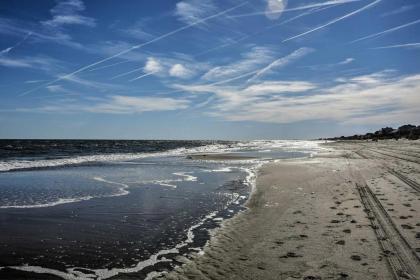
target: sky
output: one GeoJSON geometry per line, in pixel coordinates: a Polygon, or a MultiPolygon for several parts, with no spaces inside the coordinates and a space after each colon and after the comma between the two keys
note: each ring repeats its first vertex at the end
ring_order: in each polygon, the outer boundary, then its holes
{"type": "Polygon", "coordinates": [[[410,123],[420,126],[420,2],[416,0],[248,0],[156,0],[152,1],[78,0],[0,1],[0,138],[134,139],[308,139],[370,132],[386,126],[397,126],[410,123]]]}

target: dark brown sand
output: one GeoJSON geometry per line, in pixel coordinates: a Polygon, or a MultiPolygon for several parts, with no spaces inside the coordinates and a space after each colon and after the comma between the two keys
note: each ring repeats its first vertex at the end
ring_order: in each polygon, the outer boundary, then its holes
{"type": "Polygon", "coordinates": [[[342,142],[325,145],[326,151],[311,159],[286,160],[263,166],[258,175],[256,191],[248,203],[248,210],[225,222],[222,228],[215,231],[203,254],[186,263],[162,278],[169,279],[376,279],[419,279],[420,223],[420,141],[384,141],[379,143],[365,142],[342,142]]]}

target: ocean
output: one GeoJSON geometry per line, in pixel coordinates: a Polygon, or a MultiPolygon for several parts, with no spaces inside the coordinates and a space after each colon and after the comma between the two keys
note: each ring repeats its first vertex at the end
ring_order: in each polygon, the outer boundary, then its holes
{"type": "Polygon", "coordinates": [[[188,258],[201,253],[213,230],[225,220],[246,209],[244,205],[254,189],[258,167],[267,162],[291,158],[311,156],[321,149],[316,141],[288,141],[284,140],[234,141],[72,140],[0,140],[0,279],[22,278],[39,279],[146,279],[180,265],[182,258],[188,258]],[[226,153],[244,157],[238,160],[192,160],[188,154],[226,153]]]}

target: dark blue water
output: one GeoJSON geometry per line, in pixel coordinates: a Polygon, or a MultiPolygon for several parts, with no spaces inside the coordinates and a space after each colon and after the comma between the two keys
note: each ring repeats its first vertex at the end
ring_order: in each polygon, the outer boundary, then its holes
{"type": "Polygon", "coordinates": [[[25,277],[32,278],[47,274],[53,277],[72,279],[105,279],[113,277],[144,279],[149,272],[170,270],[177,265],[176,256],[181,255],[189,256],[202,249],[209,237],[209,229],[217,227],[221,220],[228,218],[244,208],[243,204],[247,199],[254,182],[256,169],[259,164],[274,159],[306,156],[317,147],[311,142],[298,143],[283,141],[225,142],[203,141],[74,141],[68,140],[42,141],[2,140],[0,171],[0,268],[0,279],[6,279],[24,271],[25,277]],[[202,161],[188,159],[186,155],[200,152],[223,152],[236,153],[256,158],[244,161],[202,161]]]}

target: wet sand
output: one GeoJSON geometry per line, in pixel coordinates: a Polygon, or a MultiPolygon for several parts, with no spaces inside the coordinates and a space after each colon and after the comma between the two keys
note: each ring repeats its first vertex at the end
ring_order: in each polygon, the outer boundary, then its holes
{"type": "Polygon", "coordinates": [[[171,279],[377,279],[419,279],[420,231],[420,141],[395,141],[377,142],[338,142],[325,145],[325,151],[310,159],[283,160],[263,166],[259,171],[256,190],[249,201],[247,210],[226,221],[221,228],[213,231],[212,237],[202,254],[160,278],[171,279]]]}
{"type": "Polygon", "coordinates": [[[211,153],[207,154],[191,154],[187,156],[188,159],[197,160],[213,160],[217,161],[224,160],[248,160],[257,159],[254,157],[246,156],[238,154],[220,153],[209,154],[211,153]]]}

